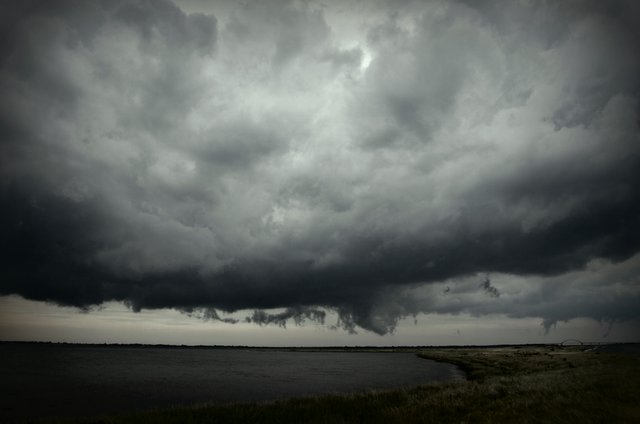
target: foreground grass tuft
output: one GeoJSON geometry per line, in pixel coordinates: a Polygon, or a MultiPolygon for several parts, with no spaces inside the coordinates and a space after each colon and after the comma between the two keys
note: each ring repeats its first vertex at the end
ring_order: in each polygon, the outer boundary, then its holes
{"type": "Polygon", "coordinates": [[[459,383],[423,386],[411,389],[284,400],[279,402],[185,408],[89,420],[93,423],[227,423],[418,423],[441,422],[492,423],[537,423],[541,422],[564,423],[640,423],[640,361],[637,356],[606,354],[567,348],[538,347],[534,348],[518,348],[426,350],[419,353],[420,357],[453,363],[463,368],[469,376],[469,381],[459,383]]]}

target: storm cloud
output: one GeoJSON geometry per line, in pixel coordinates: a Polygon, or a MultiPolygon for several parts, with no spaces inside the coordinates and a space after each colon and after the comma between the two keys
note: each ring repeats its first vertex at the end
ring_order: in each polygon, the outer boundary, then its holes
{"type": "Polygon", "coordinates": [[[556,322],[582,316],[610,322],[639,319],[640,289],[640,95],[639,8],[632,2],[447,2],[359,3],[270,2],[214,3],[211,14],[188,13],[166,0],[28,2],[2,6],[0,57],[0,195],[1,201],[0,294],[87,308],[115,299],[135,310],[173,308],[210,319],[224,319],[216,311],[256,310],[247,320],[259,324],[325,320],[324,308],[338,312],[341,326],[351,332],[360,327],[383,335],[393,330],[399,318],[423,313],[505,314],[512,317],[539,317],[547,329],[556,322]]]}

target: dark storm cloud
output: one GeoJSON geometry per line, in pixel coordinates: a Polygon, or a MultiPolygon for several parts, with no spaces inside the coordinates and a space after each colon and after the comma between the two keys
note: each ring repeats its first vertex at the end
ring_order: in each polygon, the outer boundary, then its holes
{"type": "Polygon", "coordinates": [[[410,286],[403,290],[383,293],[373,304],[369,316],[377,320],[380,329],[393,329],[399,316],[411,316],[426,310],[433,313],[450,314],[466,313],[478,317],[490,314],[502,314],[513,318],[534,317],[544,317],[542,324],[546,332],[558,322],[568,321],[576,317],[588,317],[613,325],[619,322],[637,319],[637,305],[640,300],[638,289],[638,276],[640,272],[640,255],[636,255],[624,262],[614,263],[600,259],[591,261],[584,269],[550,277],[515,276],[511,274],[492,274],[490,286],[499,292],[500,296],[488,296],[485,287],[487,277],[478,276],[460,277],[441,283],[410,286]]]}
{"type": "Polygon", "coordinates": [[[492,286],[489,277],[485,277],[483,281],[480,286],[489,296],[493,297],[497,297],[501,296],[499,291],[496,287],[492,286]]]}
{"type": "Polygon", "coordinates": [[[223,16],[187,14],[169,1],[130,1],[110,2],[33,2],[3,7],[0,88],[2,267],[0,293],[86,308],[110,300],[123,301],[133,309],[173,307],[202,318],[226,320],[217,311],[256,310],[247,320],[261,325],[324,320],[324,307],[339,312],[341,327],[351,332],[360,327],[382,334],[393,330],[399,318],[424,312],[487,314],[542,318],[547,325],[581,316],[610,321],[638,318],[637,256],[640,237],[640,164],[638,54],[631,3],[571,2],[560,7],[538,2],[497,7],[495,2],[405,3],[397,7],[350,5],[268,2],[225,5],[223,16]]]}
{"type": "Polygon", "coordinates": [[[276,324],[282,327],[286,327],[287,320],[293,319],[297,325],[301,325],[307,320],[315,321],[324,325],[326,314],[324,311],[318,309],[297,307],[295,308],[288,308],[284,311],[279,313],[268,313],[257,309],[251,316],[246,318],[246,321],[261,325],[276,324]]]}

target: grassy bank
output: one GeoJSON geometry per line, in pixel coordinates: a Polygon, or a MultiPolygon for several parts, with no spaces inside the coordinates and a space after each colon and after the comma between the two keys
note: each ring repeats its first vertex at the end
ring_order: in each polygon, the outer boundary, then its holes
{"type": "Polygon", "coordinates": [[[403,390],[288,400],[270,403],[186,408],[98,419],[92,422],[115,423],[287,423],[298,422],[321,423],[392,423],[437,422],[535,423],[542,422],[569,423],[640,422],[640,361],[637,356],[590,352],[577,348],[532,347],[515,348],[427,350],[419,352],[421,357],[457,364],[467,372],[470,380],[462,383],[426,386],[403,390]]]}

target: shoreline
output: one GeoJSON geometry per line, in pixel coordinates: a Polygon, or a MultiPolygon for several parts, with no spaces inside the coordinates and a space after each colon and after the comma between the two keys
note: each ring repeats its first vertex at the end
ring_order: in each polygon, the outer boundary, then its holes
{"type": "Polygon", "coordinates": [[[437,422],[581,422],[640,422],[640,406],[636,405],[640,392],[640,370],[636,353],[621,353],[600,351],[589,346],[529,346],[454,348],[427,348],[418,353],[420,357],[454,365],[463,370],[467,377],[466,381],[429,384],[399,389],[288,398],[274,401],[234,403],[222,405],[205,404],[135,413],[77,419],[42,420],[37,422],[66,423],[88,422],[115,423],[157,422],[164,423],[195,422],[233,423],[238,422],[370,422],[374,423],[437,422]]]}

